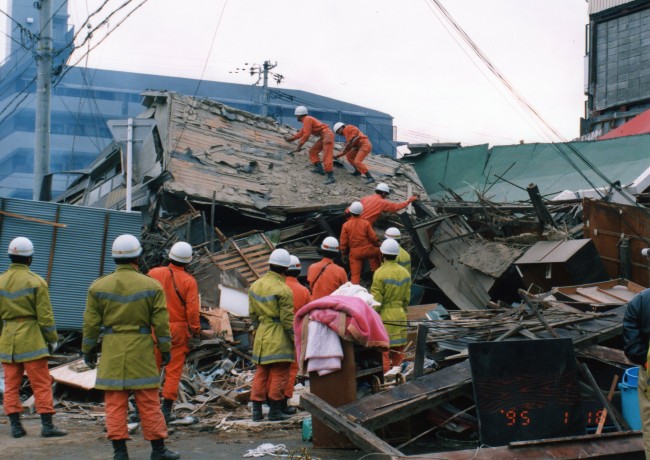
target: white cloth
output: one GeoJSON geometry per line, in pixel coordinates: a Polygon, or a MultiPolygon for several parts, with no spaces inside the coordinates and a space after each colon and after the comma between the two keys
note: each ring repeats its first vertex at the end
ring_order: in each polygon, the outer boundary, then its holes
{"type": "Polygon", "coordinates": [[[319,322],[311,321],[308,325],[308,337],[305,358],[307,361],[307,371],[317,371],[319,375],[325,375],[337,371],[341,369],[341,361],[343,357],[343,350],[341,345],[339,336],[327,326],[319,322]]]}
{"type": "Polygon", "coordinates": [[[346,282],[337,289],[330,295],[336,295],[351,296],[359,298],[365,301],[368,306],[373,307],[381,305],[379,302],[375,301],[373,296],[363,287],[359,285],[353,284],[350,282],[346,282]]]}

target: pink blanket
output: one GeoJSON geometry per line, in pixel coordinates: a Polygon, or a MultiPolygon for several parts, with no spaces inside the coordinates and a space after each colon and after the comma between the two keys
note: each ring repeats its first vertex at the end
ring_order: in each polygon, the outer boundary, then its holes
{"type": "Polygon", "coordinates": [[[309,321],[316,321],[324,324],[338,334],[342,339],[355,342],[369,348],[378,348],[385,350],[389,350],[389,338],[380,316],[376,311],[367,305],[365,301],[356,297],[331,295],[313,301],[305,305],[296,312],[294,320],[294,326],[296,353],[299,358],[299,367],[303,370],[307,336],[307,326],[309,321]]]}

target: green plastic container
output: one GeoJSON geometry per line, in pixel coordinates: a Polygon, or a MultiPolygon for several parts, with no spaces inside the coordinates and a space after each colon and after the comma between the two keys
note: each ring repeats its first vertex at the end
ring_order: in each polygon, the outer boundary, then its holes
{"type": "Polygon", "coordinates": [[[306,442],[308,442],[312,440],[312,418],[310,417],[303,420],[302,421],[302,440],[306,442]]]}

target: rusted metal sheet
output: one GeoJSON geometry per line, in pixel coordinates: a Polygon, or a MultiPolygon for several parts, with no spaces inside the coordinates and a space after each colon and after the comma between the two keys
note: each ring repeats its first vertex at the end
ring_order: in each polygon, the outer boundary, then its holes
{"type": "Polygon", "coordinates": [[[584,199],[583,204],[584,234],[585,238],[591,238],[596,246],[606,270],[611,278],[620,278],[621,264],[619,258],[619,242],[622,236],[629,238],[629,254],[631,261],[631,275],[627,278],[643,287],[650,287],[650,270],[648,270],[648,260],[641,255],[641,250],[650,246],[650,216],[647,209],[643,209],[633,206],[611,203],[600,200],[592,200],[584,199]]]}

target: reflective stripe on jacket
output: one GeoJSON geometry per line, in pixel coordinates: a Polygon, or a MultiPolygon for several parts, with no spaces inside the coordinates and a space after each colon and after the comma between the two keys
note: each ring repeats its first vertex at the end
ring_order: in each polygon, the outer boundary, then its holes
{"type": "Polygon", "coordinates": [[[104,334],[102,341],[102,355],[99,361],[96,383],[96,389],[113,390],[158,388],[160,379],[154,353],[154,343],[151,333],[152,327],[157,340],[157,346],[161,352],[168,352],[171,348],[169,320],[164,291],[157,281],[138,272],[133,265],[117,265],[115,272],[98,279],[91,285],[88,291],[83,330],[82,350],[85,354],[97,345],[102,326],[112,332],[104,334]]]}
{"type": "Polygon", "coordinates": [[[374,274],[371,289],[371,293],[376,301],[382,304],[375,308],[379,313],[385,325],[390,341],[390,347],[396,347],[401,346],[406,344],[407,336],[407,310],[410,299],[411,278],[408,272],[394,261],[386,260],[374,274]],[[391,322],[399,323],[397,324],[385,324],[391,322]]]}
{"type": "Polygon", "coordinates": [[[0,362],[6,363],[30,361],[50,356],[46,343],[55,343],[58,339],[50,298],[48,286],[44,279],[30,270],[28,265],[12,263],[7,271],[0,276],[0,362]]]}
{"type": "Polygon", "coordinates": [[[249,315],[256,330],[253,347],[252,361],[257,364],[269,364],[279,362],[293,362],[295,357],[293,338],[293,295],[291,289],[286,285],[284,276],[269,270],[266,274],[251,285],[248,292],[249,300],[249,315]]]}
{"type": "Polygon", "coordinates": [[[405,268],[410,275],[411,273],[411,259],[410,255],[405,249],[400,246],[400,250],[398,255],[396,259],[396,262],[401,266],[405,268]]]}

